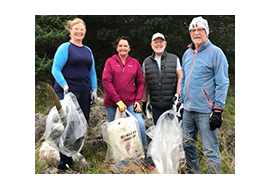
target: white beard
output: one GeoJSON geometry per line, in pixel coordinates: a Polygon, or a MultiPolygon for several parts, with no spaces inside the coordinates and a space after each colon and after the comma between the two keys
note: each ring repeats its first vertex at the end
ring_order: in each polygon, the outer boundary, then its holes
{"type": "Polygon", "coordinates": [[[161,47],[163,48],[153,48],[154,52],[157,53],[163,53],[165,49],[166,46],[161,47]]]}

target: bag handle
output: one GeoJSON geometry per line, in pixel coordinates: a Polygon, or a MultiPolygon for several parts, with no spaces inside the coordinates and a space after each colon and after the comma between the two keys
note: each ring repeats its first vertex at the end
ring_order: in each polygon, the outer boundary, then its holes
{"type": "Polygon", "coordinates": [[[132,116],[134,117],[132,113],[126,109],[125,110],[121,112],[119,109],[119,107],[117,107],[114,120],[118,119],[119,118],[133,117],[132,116]]]}
{"type": "Polygon", "coordinates": [[[134,117],[134,115],[126,109],[125,110],[125,117],[127,117],[126,114],[130,117],[134,117]]]}
{"type": "Polygon", "coordinates": [[[119,107],[117,107],[116,110],[114,121],[115,120],[119,118],[125,118],[126,116],[124,111],[121,112],[119,109],[119,107]]]}

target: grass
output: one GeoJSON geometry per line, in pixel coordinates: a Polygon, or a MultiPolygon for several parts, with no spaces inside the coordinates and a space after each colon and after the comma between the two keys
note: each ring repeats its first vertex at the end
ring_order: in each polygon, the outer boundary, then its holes
{"type": "MultiPolygon", "coordinates": [[[[104,162],[106,155],[106,146],[103,144],[98,144],[91,143],[93,144],[86,143],[84,146],[83,150],[81,152],[84,157],[85,157],[87,162],[91,162],[89,163],[91,164],[89,168],[85,173],[90,174],[102,174],[102,170],[104,166],[104,162]]],[[[88,137],[90,137],[94,135],[94,133],[92,129],[90,128],[88,128],[88,137]]]]}
{"type": "Polygon", "coordinates": [[[48,89],[46,85],[46,83],[40,83],[35,86],[35,113],[39,113],[38,112],[46,115],[50,112],[49,111],[54,105],[53,99],[51,95],[48,91],[48,89]]]}
{"type": "MultiPolygon", "coordinates": [[[[221,128],[219,129],[218,136],[221,160],[221,174],[235,174],[235,94],[234,88],[233,86],[229,88],[227,97],[226,102],[223,113],[223,122],[221,128]]],[[[199,166],[201,173],[207,174],[206,173],[208,172],[207,165],[208,160],[205,156],[202,151],[202,144],[200,136],[198,136],[198,140],[197,147],[199,158],[199,166]]]]}
{"type": "Polygon", "coordinates": [[[53,158],[44,159],[43,161],[39,161],[39,156],[36,150],[35,157],[35,174],[42,174],[46,173],[46,169],[50,167],[56,167],[57,165],[56,159],[55,161],[53,158]]]}
{"type": "Polygon", "coordinates": [[[37,159],[39,159],[39,157],[36,153],[35,155],[35,174],[43,174],[45,171],[45,169],[48,164],[48,162],[47,161],[43,161],[41,162],[37,159]]]}
{"type": "MultiPolygon", "coordinates": [[[[234,87],[230,87],[229,89],[223,114],[223,123],[219,131],[218,136],[221,158],[222,162],[221,171],[222,174],[235,174],[235,94],[234,87]]],[[[106,147],[105,143],[100,143],[92,144],[86,143],[81,153],[85,158],[89,165],[83,167],[79,165],[74,165],[74,169],[84,174],[102,174],[111,173],[109,164],[104,163],[106,155],[106,147]]],[[[38,84],[35,89],[35,111],[44,114],[48,114],[48,110],[54,106],[53,101],[44,83],[38,84]]],[[[49,167],[56,167],[58,163],[51,159],[40,162],[38,160],[39,158],[37,153],[35,153],[35,174],[41,174],[46,173],[46,169],[49,167]]],[[[198,144],[197,142],[200,169],[201,173],[207,173],[207,159],[204,155],[202,151],[202,145],[201,140],[199,135],[198,137],[198,144]]],[[[88,137],[94,136],[94,131],[88,128],[88,137]]],[[[181,173],[186,173],[183,169],[181,173]]],[[[101,92],[97,94],[102,94],[101,92]]],[[[101,106],[101,104],[96,104],[101,106]]]]}

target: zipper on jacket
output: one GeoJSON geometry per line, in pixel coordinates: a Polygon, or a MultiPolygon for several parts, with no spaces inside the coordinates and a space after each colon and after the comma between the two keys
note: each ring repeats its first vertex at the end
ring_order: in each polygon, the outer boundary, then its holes
{"type": "Polygon", "coordinates": [[[189,47],[192,51],[194,53],[193,58],[191,70],[190,70],[187,83],[187,89],[188,101],[187,110],[189,111],[190,102],[189,89],[189,85],[191,73],[192,72],[195,60],[195,55],[196,57],[197,52],[196,52],[190,47],[189,47]]]}

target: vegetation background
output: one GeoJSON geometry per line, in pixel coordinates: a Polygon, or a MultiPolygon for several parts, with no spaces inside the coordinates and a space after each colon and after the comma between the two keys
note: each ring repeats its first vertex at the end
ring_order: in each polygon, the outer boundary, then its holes
{"type": "MultiPolygon", "coordinates": [[[[97,76],[100,80],[103,69],[106,60],[116,52],[113,43],[118,36],[129,36],[131,49],[130,55],[138,60],[142,64],[143,60],[153,52],[150,45],[152,35],[157,32],[163,33],[167,41],[167,51],[176,54],[181,59],[183,54],[191,42],[188,29],[190,23],[193,18],[201,15],[90,15],[65,15],[35,15],[35,73],[36,85],[40,81],[52,83],[54,81],[50,72],[54,55],[59,45],[69,40],[68,32],[64,28],[67,20],[78,17],[84,20],[87,26],[87,32],[83,43],[92,49],[94,56],[97,76]]],[[[229,64],[229,74],[231,86],[234,86],[235,80],[235,15],[222,15],[218,16],[206,15],[202,16],[208,20],[210,31],[209,38],[212,43],[220,47],[224,52],[227,57],[229,64]]]]}
{"type": "MultiPolygon", "coordinates": [[[[87,26],[87,32],[83,43],[92,49],[94,55],[99,87],[98,96],[103,96],[103,91],[101,81],[101,76],[106,59],[116,52],[114,48],[113,43],[118,36],[129,36],[131,48],[130,55],[135,58],[142,64],[143,60],[153,52],[150,45],[152,35],[157,32],[163,33],[167,41],[167,48],[168,52],[174,53],[181,59],[183,54],[191,42],[188,30],[189,24],[193,18],[201,15],[104,15],[35,15],[35,112],[48,113],[46,110],[51,108],[52,104],[48,100],[48,94],[44,93],[43,82],[53,84],[54,80],[51,74],[51,68],[54,54],[60,44],[69,40],[68,32],[64,28],[67,20],[78,17],[83,19],[87,26]]],[[[224,52],[228,60],[229,66],[229,70],[230,86],[224,112],[224,122],[219,133],[219,138],[222,160],[222,173],[235,173],[235,15],[203,15],[208,21],[210,32],[209,38],[212,43],[220,47],[224,52]]],[[[103,161],[104,152],[99,151],[99,149],[92,149],[85,147],[83,152],[86,157],[90,161],[94,162],[94,166],[90,170],[86,170],[85,173],[102,173],[101,169],[103,161]]],[[[45,164],[39,164],[36,160],[36,173],[43,173],[41,168],[45,164]]],[[[199,150],[201,165],[205,165],[206,160],[202,152],[199,150]]],[[[201,166],[202,173],[207,173],[207,166],[201,166]]],[[[197,146],[201,148],[201,141],[197,146]]]]}

